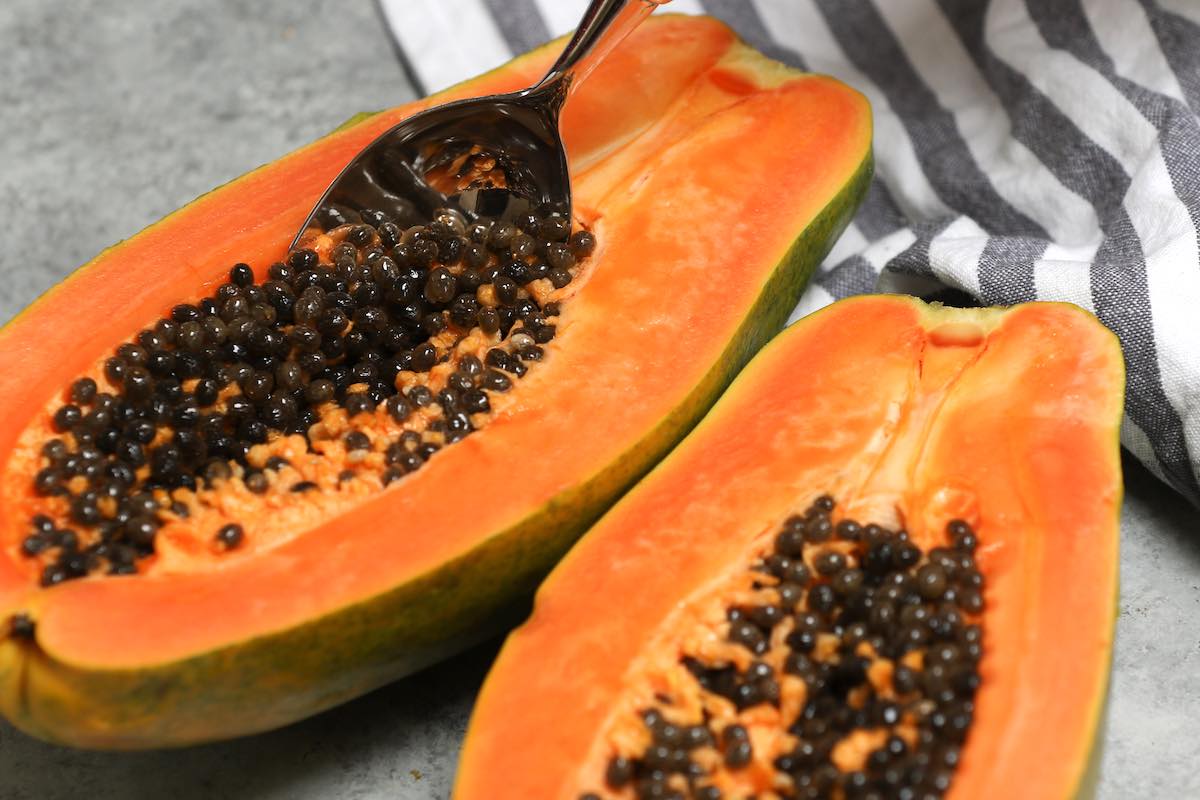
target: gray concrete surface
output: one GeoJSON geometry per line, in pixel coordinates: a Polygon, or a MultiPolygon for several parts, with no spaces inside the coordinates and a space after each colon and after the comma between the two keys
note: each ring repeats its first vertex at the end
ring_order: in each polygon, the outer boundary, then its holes
{"type": "MultiPolygon", "coordinates": [[[[0,321],[5,321],[84,260],[198,195],[327,131],[357,110],[390,106],[412,96],[370,0],[257,3],[252,0],[175,0],[171,2],[6,0],[0,4],[0,209],[6,232],[0,254],[0,321]]],[[[354,702],[283,730],[232,742],[174,751],[138,754],[79,753],[31,740],[0,721],[0,800],[171,798],[392,798],[410,800],[447,797],[469,708],[495,648],[491,644],[354,702]]],[[[1200,516],[1134,464],[1128,464],[1128,495],[1122,518],[1122,600],[1100,798],[1200,798],[1200,516]]]]}

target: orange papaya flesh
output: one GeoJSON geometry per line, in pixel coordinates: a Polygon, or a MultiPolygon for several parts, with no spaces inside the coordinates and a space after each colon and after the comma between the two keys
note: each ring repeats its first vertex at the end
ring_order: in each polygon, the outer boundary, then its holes
{"type": "MultiPolygon", "coordinates": [[[[972,721],[947,798],[1064,798],[1086,792],[1106,694],[1117,590],[1117,522],[1121,491],[1118,437],[1124,370],[1118,343],[1095,319],[1073,306],[1037,303],[1005,309],[948,309],[901,297],[874,296],[842,301],[794,324],[759,354],[694,430],[584,536],[539,589],[531,618],[509,636],[483,686],[461,756],[454,797],[633,797],[632,788],[605,783],[612,757],[644,748],[649,737],[636,715],[646,708],[668,709],[697,695],[680,676],[679,660],[703,645],[730,662],[754,657],[726,641],[731,623],[711,617],[746,600],[748,564],[765,553],[784,521],[825,493],[838,499],[831,521],[849,518],[905,531],[924,550],[948,544],[946,528],[953,519],[969,521],[979,541],[975,559],[983,578],[982,653],[972,721]]],[[[753,746],[766,750],[784,741],[809,688],[805,683],[743,712],[753,746]]],[[[719,766],[728,749],[720,742],[705,767],[728,797],[772,796],[793,786],[759,761],[735,770],[719,766]]],[[[861,731],[833,754],[851,771],[882,742],[881,734],[861,731]]]]}
{"type": "MultiPolygon", "coordinates": [[[[246,544],[220,558],[153,560],[135,576],[89,577],[41,589],[19,550],[30,517],[20,512],[0,519],[0,619],[18,620],[0,640],[0,713],[33,735],[78,746],[114,749],[178,745],[270,729],[327,708],[461,649],[497,628],[589,522],[693,424],[746,360],[782,325],[809,273],[854,212],[870,174],[870,116],[863,98],[832,79],[795,73],[750,51],[715,20],[668,17],[652,20],[583,85],[562,121],[574,177],[576,213],[600,241],[544,355],[484,430],[437,453],[424,468],[373,494],[311,517],[263,508],[241,508],[246,544]],[[273,532],[255,546],[255,529],[273,532]]],[[[261,280],[335,172],[372,138],[428,103],[525,86],[550,64],[553,44],[434,98],[354,121],[331,135],[203,197],[86,265],[0,331],[0,494],[9,510],[30,508],[36,459],[27,443],[50,437],[49,416],[76,375],[97,373],[112,348],[180,302],[212,293],[234,262],[248,262],[261,280]]]]}

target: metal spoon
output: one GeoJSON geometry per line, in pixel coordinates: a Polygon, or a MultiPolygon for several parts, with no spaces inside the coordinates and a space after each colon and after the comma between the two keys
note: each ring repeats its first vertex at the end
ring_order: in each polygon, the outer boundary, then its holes
{"type": "Polygon", "coordinates": [[[491,217],[509,220],[538,209],[570,213],[571,193],[565,150],[559,133],[560,110],[574,89],[621,40],[666,0],[593,0],[562,54],[543,79],[527,90],[447,103],[416,114],[387,131],[358,154],[330,185],[292,242],[294,248],[305,235],[358,221],[365,210],[381,210],[402,226],[428,223],[439,208],[458,209],[466,218],[491,217]]]}

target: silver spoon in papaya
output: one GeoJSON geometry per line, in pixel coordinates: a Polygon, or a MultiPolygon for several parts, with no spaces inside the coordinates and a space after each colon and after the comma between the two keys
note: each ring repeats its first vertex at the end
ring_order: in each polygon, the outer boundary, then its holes
{"type": "Polygon", "coordinates": [[[440,209],[454,209],[467,221],[483,218],[511,221],[524,214],[558,212],[570,218],[571,188],[566,154],[559,130],[560,113],[576,88],[613,48],[666,0],[593,0],[586,10],[578,28],[549,72],[532,87],[516,92],[454,101],[421,111],[385,132],[355,156],[328,187],[291,243],[294,249],[307,238],[362,219],[364,211],[380,211],[403,227],[428,223],[440,209]]]}

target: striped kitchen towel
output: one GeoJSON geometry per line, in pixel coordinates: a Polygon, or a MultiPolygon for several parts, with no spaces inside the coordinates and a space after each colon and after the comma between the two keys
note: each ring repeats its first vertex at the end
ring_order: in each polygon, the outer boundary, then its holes
{"type": "MultiPolygon", "coordinates": [[[[756,47],[789,64],[838,77],[868,95],[875,112],[877,175],[866,201],[795,311],[796,317],[847,295],[875,291],[899,291],[1003,305],[1035,299],[1070,301],[1094,312],[1122,341],[1129,375],[1122,443],[1158,476],[1200,505],[1200,0],[673,0],[667,10],[720,16],[756,47]]],[[[406,65],[421,90],[431,92],[496,65],[574,27],[586,0],[380,0],[406,65]]]]}

